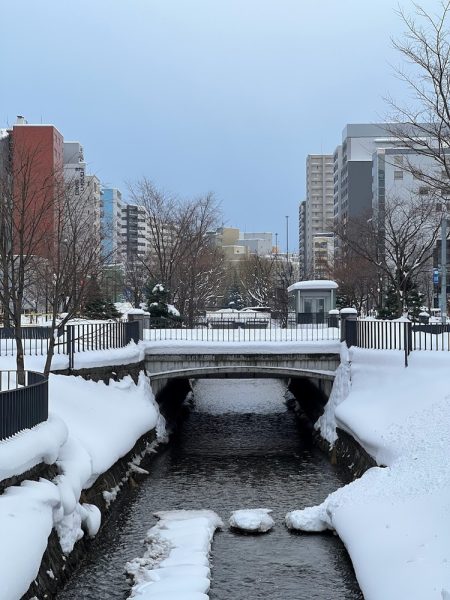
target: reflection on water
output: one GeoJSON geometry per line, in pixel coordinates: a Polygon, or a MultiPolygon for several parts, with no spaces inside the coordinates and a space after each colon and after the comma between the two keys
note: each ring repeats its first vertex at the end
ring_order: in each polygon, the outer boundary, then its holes
{"type": "Polygon", "coordinates": [[[304,535],[291,533],[284,527],[284,515],[290,510],[321,502],[327,494],[343,484],[343,479],[318,450],[305,448],[292,414],[285,410],[282,400],[284,389],[279,382],[268,380],[209,381],[200,383],[193,389],[199,402],[165,450],[142,466],[150,470],[150,476],[114,507],[108,524],[99,535],[86,562],[59,596],[60,600],[124,599],[130,591],[123,574],[126,560],[142,555],[144,548],[142,541],[147,529],[157,521],[152,514],[158,510],[206,508],[214,509],[226,523],[232,511],[239,508],[264,507],[272,509],[276,525],[270,533],[259,536],[251,536],[233,533],[227,529],[215,535],[211,557],[212,573],[211,600],[251,600],[255,599],[294,600],[350,600],[362,598],[346,553],[338,538],[332,535],[304,535]],[[244,413],[243,404],[251,405],[251,410],[260,412],[244,413]],[[217,409],[217,403],[222,403],[224,410],[217,409]],[[227,398],[232,400],[226,409],[227,398]]]}

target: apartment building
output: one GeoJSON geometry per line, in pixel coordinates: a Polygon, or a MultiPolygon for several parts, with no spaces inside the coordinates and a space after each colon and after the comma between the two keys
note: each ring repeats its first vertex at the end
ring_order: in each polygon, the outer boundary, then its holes
{"type": "Polygon", "coordinates": [[[306,276],[306,263],[307,259],[306,242],[305,236],[306,232],[306,201],[302,200],[299,205],[299,268],[300,278],[305,280],[306,276]]]}
{"type": "Polygon", "coordinates": [[[63,136],[54,125],[38,125],[30,124],[21,115],[12,127],[2,131],[1,155],[1,161],[3,168],[8,170],[10,177],[12,197],[14,201],[14,210],[24,216],[24,229],[33,227],[36,242],[30,250],[33,254],[47,259],[52,249],[49,239],[48,232],[53,232],[55,225],[55,204],[63,189],[63,136]],[[25,222],[30,218],[30,224],[25,222]],[[38,213],[39,219],[35,220],[38,213]]]}
{"type": "Polygon", "coordinates": [[[332,154],[317,155],[308,155],[306,162],[306,194],[304,240],[305,275],[314,277],[313,244],[314,236],[332,231],[333,227],[334,211],[334,177],[333,173],[334,159],[332,154]]]}
{"type": "Polygon", "coordinates": [[[107,188],[103,187],[101,191],[102,213],[102,245],[103,253],[108,263],[112,264],[120,261],[120,257],[118,252],[120,239],[122,211],[124,205],[122,199],[122,195],[119,189],[115,188],[107,188]]]}
{"type": "Polygon", "coordinates": [[[273,233],[269,232],[241,232],[239,228],[221,227],[213,231],[208,232],[207,235],[211,243],[223,250],[225,257],[229,262],[238,262],[247,258],[252,254],[257,254],[261,256],[267,256],[272,254],[274,250],[273,241],[273,233]]]}

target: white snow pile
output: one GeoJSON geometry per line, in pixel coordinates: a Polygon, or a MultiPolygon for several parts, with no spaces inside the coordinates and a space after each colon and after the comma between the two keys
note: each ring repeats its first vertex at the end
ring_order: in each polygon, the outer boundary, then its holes
{"type": "Polygon", "coordinates": [[[337,406],[348,396],[351,384],[350,379],[350,367],[348,350],[346,344],[342,342],[340,350],[340,354],[341,362],[335,373],[335,377],[332,390],[328,401],[325,407],[324,412],[315,425],[315,429],[320,431],[322,437],[329,442],[332,448],[337,439],[336,426],[336,417],[335,417],[337,406]]]}
{"type": "Polygon", "coordinates": [[[320,505],[291,512],[286,516],[286,526],[305,531],[335,530],[347,547],[362,591],[366,600],[441,600],[450,596],[450,463],[448,459],[450,447],[450,387],[448,376],[450,365],[450,352],[413,352],[409,358],[409,368],[403,368],[403,352],[351,349],[351,384],[347,398],[334,399],[335,423],[351,434],[383,468],[377,467],[370,469],[359,479],[333,493],[320,505]]]}
{"type": "Polygon", "coordinates": [[[134,559],[126,564],[126,570],[134,583],[130,597],[142,600],[207,600],[210,583],[209,554],[213,536],[216,530],[223,527],[223,523],[214,511],[207,510],[176,510],[154,513],[161,520],[147,532],[146,541],[147,549],[143,557],[134,559]]]}
{"type": "Polygon", "coordinates": [[[270,514],[273,511],[270,509],[259,508],[255,509],[241,509],[233,512],[229,520],[229,524],[231,528],[254,533],[258,532],[260,533],[264,533],[270,530],[274,525],[274,521],[270,514]]]}
{"type": "Polygon", "coordinates": [[[61,519],[56,525],[63,551],[69,554],[78,539],[83,536],[82,522],[86,525],[93,524],[93,530],[89,533],[96,534],[95,527],[98,523],[92,515],[93,508],[86,514],[86,507],[81,506],[78,501],[82,490],[91,487],[97,478],[129,451],[143,434],[156,427],[158,423],[159,411],[153,397],[148,378],[141,372],[137,387],[129,376],[118,382],[111,380],[108,386],[101,382],[86,381],[80,377],[52,376],[50,380],[50,410],[55,411],[69,426],[69,439],[61,450],[58,463],[61,474],[56,478],[60,490],[64,512],[61,519]]]}
{"type": "MultiPolygon", "coordinates": [[[[10,439],[0,442],[0,473],[3,478],[26,470],[39,462],[57,463],[60,473],[53,482],[43,479],[38,482],[26,481],[19,486],[9,487],[0,497],[0,588],[1,600],[16,600],[25,594],[30,584],[36,578],[52,527],[56,529],[63,551],[67,554],[71,552],[76,541],[86,534],[92,536],[97,534],[102,516],[96,506],[80,502],[81,491],[91,486],[100,474],[106,471],[120,458],[128,453],[143,434],[156,427],[162,437],[164,427],[147,378],[142,373],[136,386],[129,376],[120,382],[111,381],[109,386],[75,377],[51,375],[49,382],[49,420],[31,430],[24,431],[10,439]]],[[[132,461],[131,470],[138,468],[142,456],[132,461]]]]}

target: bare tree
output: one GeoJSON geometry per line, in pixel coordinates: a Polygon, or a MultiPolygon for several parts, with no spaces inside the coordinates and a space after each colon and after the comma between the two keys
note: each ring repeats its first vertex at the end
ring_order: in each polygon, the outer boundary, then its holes
{"type": "Polygon", "coordinates": [[[130,187],[130,194],[135,203],[144,208],[149,232],[149,240],[150,248],[145,259],[141,262],[148,273],[149,279],[159,281],[173,294],[176,289],[175,274],[178,267],[186,255],[192,227],[192,221],[195,217],[195,207],[192,202],[182,201],[173,196],[159,190],[148,179],[144,178],[130,187]]]}
{"type": "Polygon", "coordinates": [[[72,181],[65,185],[65,191],[54,204],[54,222],[53,235],[49,236],[46,251],[47,260],[39,276],[46,281],[48,296],[47,300],[51,315],[51,326],[53,333],[49,341],[44,373],[49,374],[58,334],[64,331],[64,327],[70,319],[80,311],[89,294],[91,280],[100,278],[103,266],[108,259],[102,253],[100,231],[93,225],[91,208],[92,197],[88,187],[83,195],[72,195],[72,181]],[[64,316],[58,319],[61,312],[64,316]]]}
{"type": "Polygon", "coordinates": [[[276,261],[274,256],[269,257],[252,254],[248,259],[242,262],[239,266],[239,278],[247,299],[248,303],[254,306],[271,306],[274,304],[277,269],[276,261]]]}
{"type": "Polygon", "coordinates": [[[405,27],[403,39],[393,41],[394,46],[406,61],[396,69],[398,77],[408,86],[412,96],[412,105],[400,105],[392,98],[387,99],[391,109],[390,119],[394,122],[389,127],[392,134],[398,138],[404,146],[413,149],[415,153],[432,159],[431,164],[422,165],[408,161],[407,169],[417,178],[425,183],[438,194],[449,194],[450,163],[450,2],[446,0],[440,3],[441,9],[440,13],[435,15],[428,12],[418,4],[414,4],[415,10],[413,16],[400,9],[398,13],[405,27]]]}
{"type": "Polygon", "coordinates": [[[367,313],[370,308],[378,303],[378,294],[379,280],[377,276],[377,269],[374,263],[370,262],[364,257],[352,255],[351,260],[343,256],[336,260],[332,272],[332,276],[339,286],[338,297],[342,299],[346,307],[353,307],[357,309],[359,313],[367,313]]]}
{"type": "Polygon", "coordinates": [[[147,270],[143,266],[142,262],[138,257],[131,255],[124,257],[124,287],[126,299],[131,303],[133,307],[140,308],[140,304],[145,301],[145,287],[149,277],[147,270]]]}
{"type": "Polygon", "coordinates": [[[385,281],[395,290],[398,315],[403,311],[407,293],[411,286],[417,283],[419,275],[427,266],[432,256],[433,250],[440,231],[440,218],[433,199],[427,196],[416,195],[406,200],[393,198],[387,199],[382,211],[377,212],[372,219],[363,218],[350,220],[345,227],[338,227],[336,232],[350,251],[374,267],[378,281],[385,281]]]}
{"type": "Polygon", "coordinates": [[[160,191],[149,180],[145,178],[130,188],[131,195],[135,203],[143,208],[149,232],[148,239],[149,248],[144,256],[135,256],[141,263],[146,272],[148,280],[162,283],[170,295],[170,300],[178,303],[188,322],[192,323],[196,314],[217,291],[222,267],[222,255],[212,248],[208,239],[207,232],[217,226],[219,214],[218,205],[212,194],[189,200],[182,200],[160,191]]]}

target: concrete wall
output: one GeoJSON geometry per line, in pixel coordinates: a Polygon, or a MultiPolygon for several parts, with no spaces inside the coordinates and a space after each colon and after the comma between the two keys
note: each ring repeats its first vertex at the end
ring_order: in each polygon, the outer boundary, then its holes
{"type": "Polygon", "coordinates": [[[155,354],[147,353],[145,359],[145,366],[148,374],[189,369],[211,367],[218,367],[257,366],[261,368],[277,368],[334,371],[340,364],[339,354],[322,353],[312,354],[206,354],[178,354],[174,355],[166,354],[155,354]]]}

